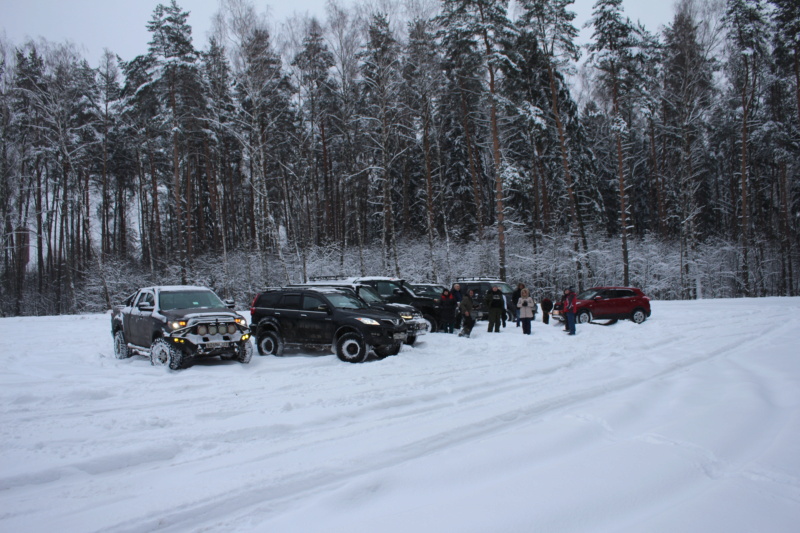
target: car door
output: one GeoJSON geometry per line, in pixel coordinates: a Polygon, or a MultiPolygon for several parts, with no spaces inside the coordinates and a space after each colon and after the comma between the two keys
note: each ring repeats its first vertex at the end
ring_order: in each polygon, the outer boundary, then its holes
{"type": "Polygon", "coordinates": [[[139,295],[131,310],[131,318],[129,331],[131,335],[128,341],[136,345],[144,347],[149,347],[152,339],[151,331],[152,333],[151,323],[153,310],[141,310],[139,305],[146,304],[154,308],[155,304],[155,294],[151,291],[143,290],[139,295]]]}
{"type": "Polygon", "coordinates": [[[631,290],[627,289],[615,289],[612,302],[613,304],[612,310],[615,317],[620,318],[626,318],[632,313],[633,309],[635,293],[631,290]]]}
{"type": "Polygon", "coordinates": [[[301,311],[302,294],[299,292],[294,293],[287,293],[283,295],[275,310],[274,314],[280,325],[282,335],[285,342],[296,342],[301,338],[299,330],[299,323],[301,311]]]}
{"type": "Polygon", "coordinates": [[[299,314],[298,327],[298,332],[302,337],[310,342],[317,343],[330,343],[333,337],[333,323],[332,316],[329,311],[330,306],[318,296],[305,294],[302,301],[302,309],[299,314]]]}
{"type": "Polygon", "coordinates": [[[598,292],[591,300],[590,309],[594,318],[603,318],[613,316],[614,312],[613,291],[609,289],[605,289],[598,292]]]}

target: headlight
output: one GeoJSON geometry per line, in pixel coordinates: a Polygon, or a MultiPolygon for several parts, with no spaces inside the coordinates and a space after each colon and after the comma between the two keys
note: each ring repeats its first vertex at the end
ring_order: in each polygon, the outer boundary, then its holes
{"type": "Polygon", "coordinates": [[[235,320],[237,324],[244,327],[245,325],[246,327],[246,320],[243,318],[236,318],[235,320]]]}
{"type": "Polygon", "coordinates": [[[174,321],[170,323],[171,328],[174,330],[181,328],[186,326],[187,322],[185,321],[174,321]]]}
{"type": "Polygon", "coordinates": [[[375,319],[367,318],[360,317],[356,319],[367,325],[374,326],[378,326],[380,325],[378,321],[374,320],[375,319]]]}
{"type": "Polygon", "coordinates": [[[208,334],[208,327],[205,325],[199,325],[197,329],[197,334],[201,336],[204,336],[208,334]]]}
{"type": "Polygon", "coordinates": [[[236,325],[232,323],[227,326],[227,332],[230,334],[232,334],[236,332],[237,330],[236,325]]]}
{"type": "Polygon", "coordinates": [[[403,314],[399,315],[405,320],[410,320],[414,317],[412,315],[408,314],[403,314]]]}

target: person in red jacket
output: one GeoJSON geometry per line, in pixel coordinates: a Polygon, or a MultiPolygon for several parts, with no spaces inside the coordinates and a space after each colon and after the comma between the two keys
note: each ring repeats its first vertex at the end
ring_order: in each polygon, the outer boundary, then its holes
{"type": "Polygon", "coordinates": [[[576,335],[576,330],[575,326],[576,320],[576,311],[577,297],[572,287],[564,290],[564,296],[562,300],[562,309],[565,315],[566,321],[566,329],[569,335],[576,335]]]}

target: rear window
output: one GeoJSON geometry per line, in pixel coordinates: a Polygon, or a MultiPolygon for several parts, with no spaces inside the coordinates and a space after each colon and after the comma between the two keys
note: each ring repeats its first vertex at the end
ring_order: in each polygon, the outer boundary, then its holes
{"type": "Polygon", "coordinates": [[[282,298],[278,307],[282,309],[301,309],[301,294],[297,293],[292,294],[284,294],[282,298]]]}
{"type": "Polygon", "coordinates": [[[260,294],[256,304],[256,307],[270,308],[275,307],[281,295],[280,293],[272,292],[260,294]]]}

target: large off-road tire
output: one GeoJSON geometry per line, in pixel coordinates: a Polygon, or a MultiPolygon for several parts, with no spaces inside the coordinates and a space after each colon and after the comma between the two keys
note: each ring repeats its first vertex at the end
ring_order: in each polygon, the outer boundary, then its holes
{"type": "Polygon", "coordinates": [[[124,334],[122,330],[117,330],[114,335],[114,354],[117,359],[125,359],[131,357],[132,353],[128,347],[124,337],[124,334]]]}
{"type": "Polygon", "coordinates": [[[336,342],[336,352],[339,359],[345,362],[360,363],[366,360],[368,353],[368,347],[360,334],[352,332],[348,332],[339,337],[336,342]]]}
{"type": "Polygon", "coordinates": [[[640,324],[645,321],[647,317],[646,312],[642,309],[639,308],[634,310],[631,316],[631,320],[635,323],[640,324]]]}
{"type": "Polygon", "coordinates": [[[173,345],[165,338],[158,338],[152,343],[150,356],[151,364],[155,366],[167,366],[172,370],[177,370],[183,367],[183,353],[180,349],[173,345]]]}
{"type": "Polygon", "coordinates": [[[405,342],[406,345],[413,346],[417,339],[417,336],[415,335],[409,335],[404,342],[405,342]]]}
{"type": "Polygon", "coordinates": [[[380,360],[389,356],[393,356],[398,354],[401,348],[401,344],[397,343],[396,344],[384,345],[374,347],[374,351],[380,360]]]}
{"type": "Polygon", "coordinates": [[[280,356],[283,354],[284,344],[279,334],[272,330],[267,330],[260,334],[257,339],[257,343],[258,353],[261,355],[269,355],[280,356]]]}
{"type": "Polygon", "coordinates": [[[251,342],[248,338],[248,340],[241,342],[239,347],[237,360],[243,364],[247,364],[251,361],[253,353],[253,347],[251,342]]]}
{"type": "Polygon", "coordinates": [[[589,323],[592,319],[591,314],[589,311],[584,309],[585,310],[582,310],[578,313],[576,318],[576,322],[580,324],[585,324],[589,323]]]}
{"type": "Polygon", "coordinates": [[[429,333],[433,333],[438,331],[438,324],[435,318],[430,315],[424,313],[423,318],[428,322],[429,326],[429,333]]]}

